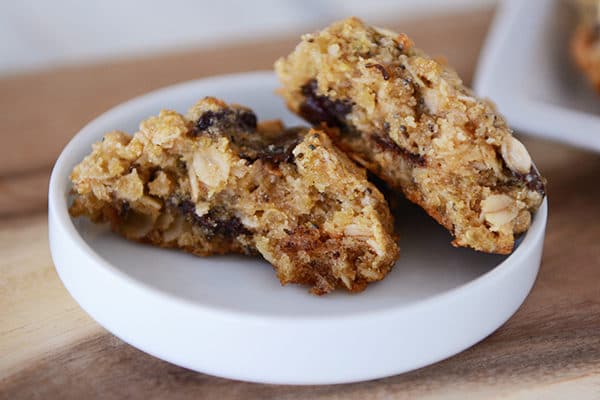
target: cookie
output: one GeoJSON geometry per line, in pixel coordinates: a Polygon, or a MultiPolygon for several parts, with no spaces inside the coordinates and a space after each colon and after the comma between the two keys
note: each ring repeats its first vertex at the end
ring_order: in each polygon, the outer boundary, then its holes
{"type": "Polygon", "coordinates": [[[362,291],[368,283],[383,279],[393,266],[399,255],[390,212],[384,197],[366,178],[366,171],[358,167],[333,145],[327,135],[318,130],[302,128],[285,129],[279,121],[268,121],[258,124],[255,114],[245,107],[227,104],[214,98],[205,98],[192,107],[185,117],[173,111],[165,111],[142,122],[133,136],[117,131],[107,134],[72,172],[73,201],[69,211],[73,217],[85,216],[96,222],[109,222],[113,230],[132,240],[164,247],[179,248],[200,256],[230,253],[259,254],[272,264],[282,284],[295,283],[309,285],[314,294],[323,294],[342,287],[352,292],[362,291]]]}
{"type": "Polygon", "coordinates": [[[366,25],[356,17],[333,24],[320,32],[305,35],[292,53],[276,62],[275,68],[282,84],[280,91],[290,109],[314,125],[326,128],[336,144],[358,163],[405,194],[407,198],[416,203],[454,235],[453,244],[491,253],[508,254],[514,249],[515,237],[529,228],[533,214],[541,204],[545,191],[545,184],[524,145],[515,138],[504,120],[489,102],[478,98],[466,87],[452,69],[415,48],[408,36],[366,25]]]}
{"type": "Polygon", "coordinates": [[[579,17],[579,23],[573,33],[570,43],[571,57],[582,73],[596,91],[600,92],[600,7],[597,0],[580,0],[577,2],[579,17]]]}

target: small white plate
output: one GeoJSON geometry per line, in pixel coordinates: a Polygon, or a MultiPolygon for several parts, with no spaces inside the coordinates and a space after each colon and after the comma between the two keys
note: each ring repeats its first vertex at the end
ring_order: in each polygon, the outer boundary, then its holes
{"type": "Polygon", "coordinates": [[[546,0],[508,0],[500,4],[481,55],[474,83],[476,94],[492,99],[497,105],[500,112],[505,115],[510,125],[518,131],[562,142],[600,152],[600,95],[591,88],[571,60],[568,46],[576,20],[570,2],[546,0]]]}
{"type": "Polygon", "coordinates": [[[90,145],[114,128],[133,132],[141,120],[165,108],[183,111],[204,95],[213,95],[253,107],[261,119],[281,117],[290,125],[302,122],[289,113],[274,92],[278,83],[270,71],[210,78],[181,84],[151,93],[118,106],[84,127],[64,149],[52,173],[49,196],[49,223],[50,245],[56,268],[66,287],[84,310],[109,331],[139,349],[180,366],[218,376],[250,381],[285,384],[322,384],[361,381],[393,375],[424,366],[456,354],[486,337],[507,320],[521,304],[532,286],[539,267],[547,215],[546,201],[535,217],[531,228],[513,254],[507,258],[451,247],[449,234],[414,206],[408,206],[400,219],[402,256],[394,269],[384,281],[371,285],[362,293],[353,295],[337,292],[321,297],[310,295],[305,287],[293,285],[281,287],[271,267],[260,259],[236,256],[200,258],[178,251],[160,249],[127,241],[84,219],[72,220],[68,213],[70,171],[90,150],[90,145]]]}

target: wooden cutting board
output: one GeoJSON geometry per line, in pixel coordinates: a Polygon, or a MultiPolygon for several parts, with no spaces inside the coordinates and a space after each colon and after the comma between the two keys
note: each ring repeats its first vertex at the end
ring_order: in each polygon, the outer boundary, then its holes
{"type": "MultiPolygon", "coordinates": [[[[550,214],[542,266],[536,285],[520,310],[499,330],[469,350],[435,365],[394,377],[358,384],[304,387],[260,385],[217,378],[179,368],[138,351],[105,331],[85,314],[71,298],[56,275],[48,249],[46,206],[47,183],[51,166],[64,145],[86,122],[117,103],[164,85],[215,74],[270,68],[274,59],[292,49],[297,37],[267,39],[259,43],[238,43],[226,47],[184,52],[102,64],[70,67],[0,79],[0,123],[3,143],[0,147],[0,363],[0,398],[76,399],[93,397],[108,398],[244,398],[326,399],[441,398],[600,398],[600,155],[536,139],[524,139],[543,174],[548,178],[550,214]]],[[[432,54],[445,56],[467,82],[472,78],[478,54],[492,17],[491,9],[465,13],[379,23],[410,34],[418,45],[432,54]]]]}

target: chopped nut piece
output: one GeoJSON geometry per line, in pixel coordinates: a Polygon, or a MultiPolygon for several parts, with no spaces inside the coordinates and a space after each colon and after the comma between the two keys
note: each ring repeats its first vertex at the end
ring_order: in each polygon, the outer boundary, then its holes
{"type": "Polygon", "coordinates": [[[156,196],[166,197],[172,192],[173,188],[173,184],[166,173],[162,171],[159,171],[156,176],[154,180],[148,183],[149,193],[156,196]]]}
{"type": "Polygon", "coordinates": [[[193,154],[192,163],[192,167],[200,181],[211,189],[218,189],[228,178],[230,170],[230,165],[226,150],[219,146],[212,146],[200,148],[193,154]]]}
{"type": "Polygon", "coordinates": [[[498,232],[505,227],[516,218],[518,211],[514,206],[515,200],[504,194],[497,194],[490,196],[483,201],[481,206],[483,218],[490,224],[491,231],[498,232]]]}
{"type": "Polygon", "coordinates": [[[122,176],[118,179],[115,185],[115,192],[118,197],[125,200],[132,202],[137,200],[143,196],[144,189],[144,185],[137,173],[137,169],[133,169],[130,174],[122,176]]]}
{"type": "Polygon", "coordinates": [[[481,205],[482,213],[486,214],[489,213],[493,213],[504,210],[510,208],[514,201],[511,197],[505,194],[495,194],[490,196],[483,200],[481,205]]]}
{"type": "Polygon", "coordinates": [[[526,174],[531,170],[532,162],[531,158],[527,150],[523,144],[515,138],[511,136],[507,136],[503,142],[501,148],[501,154],[509,169],[510,169],[521,174],[526,174]]]}

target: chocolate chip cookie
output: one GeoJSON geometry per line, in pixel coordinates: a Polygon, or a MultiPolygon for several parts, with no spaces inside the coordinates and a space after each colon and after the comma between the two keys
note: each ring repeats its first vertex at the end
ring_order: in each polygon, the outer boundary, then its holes
{"type": "Polygon", "coordinates": [[[513,136],[511,130],[492,104],[475,96],[462,82],[455,71],[416,48],[407,36],[367,25],[356,17],[333,24],[320,32],[305,35],[292,53],[276,62],[275,67],[283,86],[280,90],[290,109],[316,126],[325,127],[335,143],[353,159],[396,188],[402,190],[407,198],[423,207],[427,212],[454,235],[453,244],[491,253],[507,254],[513,250],[516,235],[523,233],[529,228],[533,214],[541,204],[545,191],[545,184],[524,145],[513,136]]]}
{"type": "Polygon", "coordinates": [[[214,98],[205,98],[192,107],[185,117],[173,111],[165,111],[142,122],[138,131],[132,136],[120,131],[109,132],[72,171],[73,201],[69,211],[73,217],[85,216],[96,222],[109,222],[114,230],[129,239],[165,247],[179,248],[200,256],[229,253],[259,254],[272,264],[282,284],[297,283],[309,285],[314,294],[323,294],[339,287],[355,292],[364,289],[367,283],[383,279],[397,260],[399,252],[393,232],[392,218],[384,197],[366,178],[366,173],[335,147],[323,132],[302,128],[286,129],[277,120],[258,123],[255,114],[248,108],[227,104],[214,98]]]}

